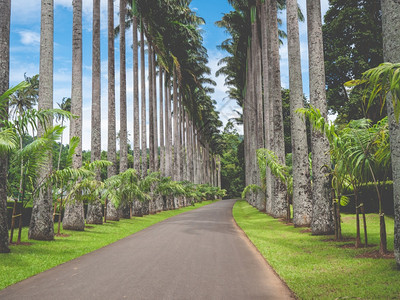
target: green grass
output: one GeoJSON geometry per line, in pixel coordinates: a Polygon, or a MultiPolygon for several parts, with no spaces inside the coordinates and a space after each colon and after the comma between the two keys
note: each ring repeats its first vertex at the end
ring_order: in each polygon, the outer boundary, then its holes
{"type": "MultiPolygon", "coordinates": [[[[342,242],[326,241],[329,237],[312,236],[309,232],[304,232],[304,228],[293,228],[265,214],[259,212],[244,201],[239,201],[234,205],[233,214],[236,221],[270,264],[296,295],[301,299],[400,299],[400,273],[397,269],[394,259],[356,258],[363,253],[378,250],[378,246],[365,249],[343,248],[344,244],[354,244],[354,242],[342,242]]],[[[369,243],[379,245],[379,215],[369,214],[367,221],[369,243]]],[[[342,232],[345,237],[355,237],[355,215],[343,214],[342,232]]],[[[392,218],[386,218],[386,224],[388,236],[388,249],[393,252],[393,233],[394,227],[392,218]]]]}
{"type": "MultiPolygon", "coordinates": [[[[38,241],[28,240],[33,245],[27,246],[21,245],[17,246],[11,245],[11,253],[7,254],[0,254],[0,290],[10,285],[83,255],[117,241],[152,225],[171,217],[206,205],[216,201],[206,201],[201,203],[196,203],[194,207],[190,206],[176,210],[167,211],[154,215],[150,215],[142,217],[135,217],[129,220],[125,219],[118,222],[108,222],[102,225],[91,225],[82,232],[63,230],[62,233],[71,235],[68,237],[56,237],[54,241],[38,241]]],[[[27,242],[27,228],[23,228],[22,242],[27,242]]]]}

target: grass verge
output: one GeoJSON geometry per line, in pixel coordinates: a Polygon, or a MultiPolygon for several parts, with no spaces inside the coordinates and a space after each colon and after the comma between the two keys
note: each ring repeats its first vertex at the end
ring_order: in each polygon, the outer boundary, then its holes
{"type": "MultiPolygon", "coordinates": [[[[29,240],[31,245],[11,245],[11,253],[7,254],[0,254],[0,290],[8,286],[32,276],[83,255],[110,244],[157,223],[176,215],[216,202],[217,201],[205,201],[188,207],[182,208],[178,210],[165,211],[155,215],[150,215],[142,217],[135,217],[129,220],[123,219],[118,222],[108,222],[102,225],[90,225],[82,232],[63,230],[62,233],[70,236],[67,237],[55,237],[55,241],[39,241],[29,240]]],[[[28,228],[23,228],[22,242],[28,242],[27,237],[28,228]]]]}
{"type": "MultiPolygon", "coordinates": [[[[237,201],[233,209],[233,214],[236,221],[270,264],[296,295],[299,299],[400,299],[400,273],[397,269],[394,259],[358,258],[366,253],[378,250],[378,246],[358,249],[351,248],[352,241],[344,242],[336,242],[329,240],[330,236],[313,236],[303,228],[296,228],[287,225],[257,210],[244,201],[237,201]]],[[[379,245],[379,217],[375,214],[369,214],[367,223],[369,243],[379,245]]],[[[343,214],[342,232],[345,238],[355,238],[355,216],[350,214],[343,214]]],[[[393,219],[386,217],[386,222],[388,237],[388,249],[393,252],[393,219]]]]}

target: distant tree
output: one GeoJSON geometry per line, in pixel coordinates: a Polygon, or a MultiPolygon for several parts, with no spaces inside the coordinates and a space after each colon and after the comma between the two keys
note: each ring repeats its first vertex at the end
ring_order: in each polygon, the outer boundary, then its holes
{"type": "Polygon", "coordinates": [[[382,118],[379,113],[380,108],[370,109],[367,114],[363,108],[360,94],[356,91],[350,94],[346,94],[343,83],[360,77],[363,72],[383,62],[381,0],[329,0],[330,7],[324,18],[323,32],[327,91],[327,96],[329,109],[339,114],[338,119],[346,123],[352,119],[357,119],[365,117],[371,119],[374,123],[382,118]]]}

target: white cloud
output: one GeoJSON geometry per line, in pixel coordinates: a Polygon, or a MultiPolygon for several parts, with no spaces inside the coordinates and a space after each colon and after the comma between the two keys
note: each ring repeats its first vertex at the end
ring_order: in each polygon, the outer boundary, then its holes
{"type": "Polygon", "coordinates": [[[20,30],[19,33],[21,40],[20,40],[22,44],[29,46],[38,46],[40,43],[40,34],[36,32],[27,30],[20,30]]]}

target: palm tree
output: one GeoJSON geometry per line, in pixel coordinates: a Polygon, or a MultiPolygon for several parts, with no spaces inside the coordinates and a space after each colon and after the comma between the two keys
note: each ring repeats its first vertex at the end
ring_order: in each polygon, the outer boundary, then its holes
{"type": "MultiPolygon", "coordinates": [[[[53,106],[53,65],[54,45],[53,41],[54,29],[54,5],[53,0],[41,0],[41,26],[40,49],[40,64],[39,73],[40,77],[39,90],[39,100],[38,109],[51,109],[53,106]]],[[[32,213],[28,235],[28,239],[43,240],[54,240],[54,228],[52,214],[52,194],[51,187],[46,187],[40,190],[38,197],[34,199],[32,213]]],[[[47,164],[41,168],[39,177],[41,182],[45,179],[48,173],[52,172],[52,155],[49,151],[47,164]]],[[[38,126],[38,136],[44,135],[45,130],[44,126],[38,126]]],[[[48,122],[47,126],[52,126],[52,122],[48,122]]]]}
{"type": "Polygon", "coordinates": [[[154,48],[153,50],[152,64],[153,70],[153,77],[152,81],[153,85],[153,106],[154,120],[153,118],[154,126],[154,156],[154,171],[158,171],[159,169],[158,154],[158,134],[159,136],[158,129],[158,117],[157,100],[157,96],[156,65],[156,54],[154,48]]]}
{"type": "MultiPolygon", "coordinates": [[[[113,164],[107,167],[107,171],[108,179],[116,174],[116,134],[115,99],[115,68],[114,45],[114,5],[113,0],[108,0],[108,69],[108,144],[107,159],[113,164]]],[[[118,212],[114,206],[111,201],[107,201],[106,219],[115,221],[119,220],[119,216],[118,212]]]]}
{"type": "MultiPolygon", "coordinates": [[[[312,164],[313,184],[312,188],[313,206],[312,220],[311,226],[312,234],[317,235],[330,234],[334,232],[334,225],[332,213],[331,188],[327,169],[325,166],[330,166],[329,143],[326,137],[319,132],[313,130],[311,143],[312,147],[312,164]]],[[[308,30],[309,64],[310,101],[311,105],[320,110],[323,117],[327,119],[327,105],[325,87],[325,76],[323,46],[321,12],[320,0],[307,0],[307,26],[308,30]]]]}
{"type": "MultiPolygon", "coordinates": [[[[101,159],[101,68],[100,45],[100,0],[93,0],[93,37],[92,60],[92,109],[91,154],[91,163],[101,159]]],[[[88,204],[88,208],[86,222],[89,224],[103,224],[103,218],[102,205],[99,199],[88,204]]],[[[96,179],[100,182],[100,170],[96,170],[96,179]]]]}
{"type": "MultiPolygon", "coordinates": [[[[388,112],[389,124],[389,131],[390,137],[393,179],[393,184],[395,212],[395,224],[394,251],[397,265],[400,269],[400,172],[397,166],[400,166],[400,126],[398,120],[395,116],[392,97],[389,97],[386,102],[388,112]]],[[[397,30],[400,25],[400,6],[397,0],[381,0],[382,10],[383,42],[384,59],[385,61],[394,63],[400,61],[400,39],[397,30]]]]}
{"type": "Polygon", "coordinates": [[[297,0],[287,0],[287,23],[288,45],[289,60],[290,102],[291,130],[293,162],[293,222],[294,226],[309,226],[311,223],[312,210],[310,177],[308,151],[306,129],[306,125],[301,116],[295,111],[303,107],[303,89],[302,84],[301,61],[298,16],[297,0]]]}
{"type": "MultiPolygon", "coordinates": [[[[71,104],[71,113],[79,117],[76,119],[71,119],[70,136],[70,142],[73,137],[79,137],[79,142],[73,156],[72,166],[76,169],[80,168],[82,165],[82,142],[81,144],[82,136],[82,0],[73,0],[73,30],[72,79],[71,104]]],[[[76,201],[75,203],[66,204],[63,222],[63,228],[69,230],[83,231],[85,226],[83,202],[76,201]]]]}
{"type": "MultiPolygon", "coordinates": [[[[0,36],[0,96],[8,90],[9,84],[9,66],[10,26],[11,4],[11,0],[0,0],[0,9],[2,12],[3,16],[0,20],[0,29],[1,27],[0,36]]],[[[0,154],[0,160],[3,162],[0,167],[0,253],[6,253],[10,252],[8,245],[8,236],[7,213],[7,185],[8,163],[8,153],[3,150],[0,154]]],[[[9,117],[7,113],[4,117],[5,118],[9,117]]]]}

